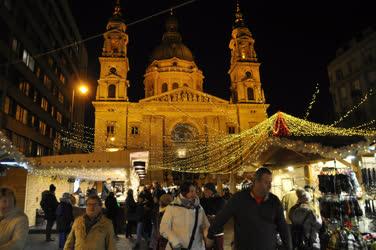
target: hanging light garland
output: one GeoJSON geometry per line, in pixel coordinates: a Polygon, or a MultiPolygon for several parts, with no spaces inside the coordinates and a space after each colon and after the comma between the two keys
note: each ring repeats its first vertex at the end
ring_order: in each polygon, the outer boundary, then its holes
{"type": "Polygon", "coordinates": [[[318,95],[320,90],[319,85],[319,83],[317,83],[315,89],[315,91],[312,97],[311,102],[310,102],[304,117],[304,121],[305,119],[306,121],[309,116],[310,112],[312,109],[312,108],[316,101],[316,99],[318,95]]]}

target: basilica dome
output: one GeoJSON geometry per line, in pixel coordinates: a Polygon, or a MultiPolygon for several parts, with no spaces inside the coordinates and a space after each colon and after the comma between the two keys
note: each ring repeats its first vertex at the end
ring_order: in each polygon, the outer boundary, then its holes
{"type": "Polygon", "coordinates": [[[159,60],[170,59],[174,57],[184,60],[190,61],[194,61],[194,58],[189,48],[183,44],[181,35],[178,31],[178,23],[176,18],[174,15],[170,15],[166,21],[165,28],[167,29],[163,35],[161,44],[156,47],[152,53],[150,60],[151,62],[155,60],[159,60]]]}

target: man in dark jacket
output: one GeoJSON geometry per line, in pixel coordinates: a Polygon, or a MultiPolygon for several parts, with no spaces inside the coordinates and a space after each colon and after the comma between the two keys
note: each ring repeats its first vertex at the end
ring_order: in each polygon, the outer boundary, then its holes
{"type": "Polygon", "coordinates": [[[52,239],[51,237],[51,233],[53,225],[56,219],[56,210],[59,204],[56,198],[55,193],[56,188],[52,183],[49,188],[49,191],[45,192],[42,193],[42,199],[40,203],[45,215],[45,219],[47,220],[46,231],[46,241],[54,241],[53,237],[52,239]]]}
{"type": "Polygon", "coordinates": [[[117,233],[118,229],[117,231],[118,226],[117,221],[118,218],[117,217],[118,208],[119,208],[117,201],[113,192],[110,192],[105,201],[105,206],[107,210],[106,215],[112,222],[114,230],[115,236],[115,238],[118,238],[117,233]]]}
{"type": "Polygon", "coordinates": [[[214,236],[220,232],[227,221],[232,217],[234,218],[234,246],[236,250],[275,250],[277,247],[277,233],[279,233],[283,242],[285,249],[292,250],[291,236],[283,214],[283,208],[281,203],[277,196],[269,192],[271,188],[272,177],[272,173],[268,168],[261,167],[256,171],[253,186],[249,189],[238,192],[230,199],[222,210],[218,213],[208,231],[209,245],[213,243],[214,236]]]}
{"type": "Polygon", "coordinates": [[[56,213],[57,216],[56,221],[56,227],[59,234],[59,249],[63,249],[68,235],[69,235],[73,221],[74,221],[73,212],[73,208],[71,204],[71,197],[70,193],[64,193],[62,198],[60,198],[60,203],[57,208],[56,213]]]}
{"type": "MultiPolygon", "coordinates": [[[[225,200],[217,194],[216,186],[212,183],[206,183],[204,186],[204,196],[200,201],[200,203],[204,210],[207,216],[210,223],[212,223],[215,217],[218,213],[224,206],[225,204],[225,200]]],[[[224,230],[225,229],[221,228],[220,232],[214,235],[214,243],[212,247],[206,247],[207,250],[223,250],[224,236],[224,230]]]]}

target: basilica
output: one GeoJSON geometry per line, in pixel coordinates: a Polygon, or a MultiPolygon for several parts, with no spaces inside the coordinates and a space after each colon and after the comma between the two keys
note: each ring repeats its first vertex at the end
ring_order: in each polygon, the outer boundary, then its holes
{"type": "MultiPolygon", "coordinates": [[[[102,54],[99,58],[100,64],[100,76],[96,93],[96,98],[93,102],[95,110],[95,152],[105,151],[110,152],[122,150],[146,151],[160,162],[176,160],[189,156],[189,147],[199,144],[204,145],[225,135],[239,133],[252,127],[267,118],[267,107],[261,83],[259,69],[260,65],[254,47],[255,41],[245,23],[238,4],[232,31],[228,31],[230,39],[229,46],[231,53],[228,72],[231,80],[229,84],[231,92],[230,101],[203,92],[204,78],[204,71],[198,68],[191,51],[183,42],[184,33],[180,35],[177,17],[171,12],[166,19],[164,32],[160,44],[156,46],[150,57],[149,64],[145,70],[144,82],[145,97],[137,102],[130,102],[128,96],[128,88],[132,88],[127,79],[130,58],[127,57],[128,35],[126,31],[127,26],[122,17],[120,6],[116,5],[113,15],[109,20],[104,35],[104,42],[102,54]]],[[[149,171],[150,179],[159,178],[163,171],[149,171]]],[[[152,170],[153,160],[147,163],[152,170]]]]}

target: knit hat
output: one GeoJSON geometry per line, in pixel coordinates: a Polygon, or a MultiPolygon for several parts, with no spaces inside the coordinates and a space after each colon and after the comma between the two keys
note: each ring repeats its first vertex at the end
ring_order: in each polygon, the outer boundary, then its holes
{"type": "Polygon", "coordinates": [[[298,201],[301,202],[309,201],[310,199],[310,194],[306,191],[303,189],[300,188],[296,190],[296,194],[298,198],[298,201]]]}
{"type": "Polygon", "coordinates": [[[62,197],[60,199],[61,202],[67,202],[71,203],[71,194],[67,192],[66,192],[64,193],[63,193],[62,197]]]}
{"type": "Polygon", "coordinates": [[[217,193],[217,191],[214,183],[206,183],[204,186],[204,188],[206,188],[213,192],[213,193],[217,193]]]}

